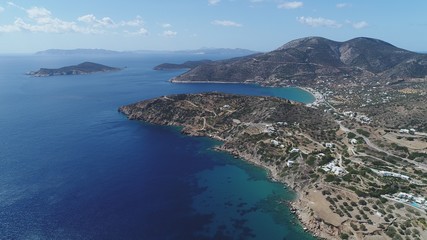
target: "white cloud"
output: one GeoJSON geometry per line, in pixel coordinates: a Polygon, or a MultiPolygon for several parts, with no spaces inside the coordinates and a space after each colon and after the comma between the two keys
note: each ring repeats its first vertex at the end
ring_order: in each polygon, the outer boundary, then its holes
{"type": "Polygon", "coordinates": [[[292,2],[285,2],[281,4],[278,5],[278,8],[283,9],[292,9],[301,8],[303,6],[303,2],[294,1],[292,2]]]}
{"type": "MultiPolygon", "coordinates": [[[[25,10],[30,21],[29,23],[21,18],[17,18],[13,24],[14,27],[8,26],[10,27],[5,28],[9,30],[21,31],[21,30],[33,32],[55,33],[74,32],[84,32],[85,30],[80,28],[73,22],[64,21],[57,18],[53,17],[51,12],[44,8],[37,7],[33,7],[25,10]]],[[[21,8],[11,2],[10,5],[15,6],[21,8]]]]}
{"type": "Polygon", "coordinates": [[[14,7],[15,7],[21,10],[26,11],[26,9],[12,2],[7,2],[8,5],[14,7]]]}
{"type": "Polygon", "coordinates": [[[0,6],[0,14],[2,11],[3,13],[5,9],[4,8],[0,6]]]}
{"type": "Polygon", "coordinates": [[[124,33],[131,35],[142,36],[147,36],[149,35],[149,31],[147,29],[142,27],[142,28],[139,29],[135,31],[124,30],[124,33]]]}
{"type": "Polygon", "coordinates": [[[212,6],[219,4],[221,1],[222,0],[208,0],[208,4],[212,6]]]}
{"type": "Polygon", "coordinates": [[[48,10],[44,8],[34,7],[31,8],[26,10],[28,17],[32,19],[41,19],[50,18],[51,16],[51,12],[48,10]]]}
{"type": "Polygon", "coordinates": [[[78,21],[88,23],[92,23],[96,22],[96,17],[94,15],[90,14],[86,15],[78,17],[78,21]]]}
{"type": "Polygon", "coordinates": [[[96,18],[93,14],[90,14],[86,15],[78,17],[78,21],[91,25],[93,27],[99,28],[100,27],[117,27],[117,26],[113,20],[109,17],[104,17],[100,19],[96,18]]]}
{"type": "Polygon", "coordinates": [[[173,37],[177,35],[177,32],[169,30],[167,30],[163,32],[162,36],[167,37],[173,37]]]}
{"type": "Polygon", "coordinates": [[[172,26],[172,25],[168,23],[166,23],[162,24],[162,27],[165,28],[171,28],[172,26]]]}
{"type": "Polygon", "coordinates": [[[140,28],[137,33],[140,35],[147,35],[148,34],[148,30],[144,28],[140,28]]]}
{"type": "Polygon", "coordinates": [[[137,15],[139,16],[136,16],[136,18],[128,21],[122,21],[120,25],[123,26],[127,26],[138,27],[143,25],[144,23],[141,16],[137,15]]]}
{"type": "Polygon", "coordinates": [[[18,26],[14,25],[4,25],[0,26],[0,33],[6,33],[15,32],[19,32],[20,30],[20,28],[18,26]]]}
{"type": "Polygon", "coordinates": [[[337,6],[335,7],[340,8],[344,8],[349,7],[352,5],[348,3],[339,3],[335,5],[337,6]]]}
{"type": "Polygon", "coordinates": [[[353,28],[358,29],[360,29],[368,27],[370,25],[365,21],[362,21],[358,22],[352,23],[353,28]]]}
{"type": "Polygon", "coordinates": [[[214,25],[216,25],[228,27],[240,27],[243,25],[232,21],[226,20],[215,20],[211,22],[214,25]]]}
{"type": "Polygon", "coordinates": [[[145,36],[149,34],[148,30],[145,28],[141,28],[136,31],[132,32],[124,31],[132,35],[140,35],[145,36]]]}
{"type": "Polygon", "coordinates": [[[6,33],[24,31],[34,32],[49,33],[79,32],[86,32],[89,30],[82,28],[78,27],[75,22],[69,21],[64,21],[60,19],[53,17],[51,12],[45,8],[41,7],[33,7],[26,9],[12,2],[8,2],[9,6],[15,7],[25,12],[26,13],[27,21],[20,17],[17,17],[13,23],[0,26],[0,32],[6,33]]]}
{"type": "Polygon", "coordinates": [[[77,21],[68,21],[62,20],[53,16],[52,12],[45,8],[41,7],[33,7],[26,9],[12,2],[8,2],[9,6],[15,7],[21,10],[25,13],[25,16],[19,17],[12,23],[0,25],[0,33],[6,33],[23,31],[45,33],[67,33],[71,32],[89,34],[97,34],[108,33],[109,29],[115,28],[127,33],[133,32],[132,33],[140,35],[147,35],[148,31],[144,28],[142,18],[139,16],[128,21],[122,21],[117,23],[109,17],[98,18],[92,14],[88,14],[77,18],[77,21]]]}
{"type": "Polygon", "coordinates": [[[303,17],[298,17],[297,19],[300,23],[314,27],[325,27],[338,28],[342,27],[342,24],[340,24],[333,20],[327,19],[321,17],[315,18],[311,17],[307,17],[301,16],[303,17]]]}
{"type": "Polygon", "coordinates": [[[8,28],[10,29],[14,29],[18,31],[24,30],[25,31],[35,32],[50,33],[54,33],[77,32],[85,32],[85,29],[81,29],[73,22],[68,22],[60,20],[56,18],[46,17],[42,17],[35,20],[37,24],[32,24],[25,21],[21,18],[17,18],[13,24],[14,28],[8,28]]]}

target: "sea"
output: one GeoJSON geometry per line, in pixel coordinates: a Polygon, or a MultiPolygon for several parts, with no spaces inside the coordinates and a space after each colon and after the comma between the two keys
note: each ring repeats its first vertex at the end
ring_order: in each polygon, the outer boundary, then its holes
{"type": "Polygon", "coordinates": [[[267,88],[255,85],[231,84],[175,84],[167,81],[186,70],[156,71],[152,67],[165,62],[179,63],[189,60],[210,59],[214,60],[229,57],[221,55],[130,54],[126,55],[78,55],[50,56],[30,55],[0,55],[0,239],[185,239],[289,239],[314,239],[310,234],[306,233],[284,203],[295,198],[295,194],[280,183],[270,181],[265,170],[224,153],[212,149],[221,142],[203,137],[190,137],[181,134],[177,127],[158,126],[129,120],[117,111],[120,106],[151,98],[178,93],[221,92],[280,97],[307,103],[314,100],[312,95],[298,88],[267,88]],[[73,76],[33,77],[24,74],[42,67],[53,68],[78,64],[85,61],[91,61],[124,69],[117,72],[73,76]]]}

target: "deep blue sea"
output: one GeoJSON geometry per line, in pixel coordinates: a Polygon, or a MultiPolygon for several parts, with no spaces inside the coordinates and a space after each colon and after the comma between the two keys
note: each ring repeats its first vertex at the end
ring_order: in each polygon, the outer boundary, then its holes
{"type": "Polygon", "coordinates": [[[313,239],[301,227],[281,202],[292,199],[294,195],[280,184],[269,181],[265,171],[226,154],[212,150],[213,146],[220,143],[207,138],[198,138],[181,135],[178,128],[152,125],[128,120],[116,111],[119,106],[150,98],[176,93],[218,91],[243,94],[278,96],[304,102],[312,102],[313,96],[299,89],[291,88],[282,89],[264,88],[253,85],[225,84],[172,84],[167,80],[183,71],[168,71],[160,72],[152,70],[155,65],[165,62],[180,62],[202,58],[217,59],[221,56],[144,55],[110,56],[16,56],[0,56],[0,239],[222,239],[313,239]],[[66,76],[39,78],[27,76],[26,72],[44,67],[53,68],[76,64],[85,61],[91,61],[117,67],[127,67],[119,72],[77,76],[66,76]]]}

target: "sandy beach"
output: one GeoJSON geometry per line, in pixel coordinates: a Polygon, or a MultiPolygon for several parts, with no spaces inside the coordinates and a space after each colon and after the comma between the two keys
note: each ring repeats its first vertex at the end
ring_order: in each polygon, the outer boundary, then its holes
{"type": "Polygon", "coordinates": [[[315,106],[320,104],[325,101],[325,100],[322,94],[316,90],[312,88],[308,87],[297,87],[311,93],[315,98],[315,101],[306,105],[310,105],[315,106]]]}

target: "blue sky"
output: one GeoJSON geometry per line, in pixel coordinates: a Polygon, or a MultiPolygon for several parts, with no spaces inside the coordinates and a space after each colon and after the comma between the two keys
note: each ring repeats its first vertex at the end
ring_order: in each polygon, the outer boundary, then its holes
{"type": "Polygon", "coordinates": [[[379,38],[400,47],[415,51],[427,51],[427,0],[352,0],[348,1],[314,0],[289,1],[277,0],[142,0],[138,1],[122,0],[74,0],[4,1],[0,0],[0,53],[28,53],[53,48],[69,49],[80,48],[101,48],[115,50],[175,50],[194,49],[205,47],[245,48],[260,51],[270,51],[293,39],[309,36],[322,36],[333,40],[342,41],[361,36],[379,38]]]}

